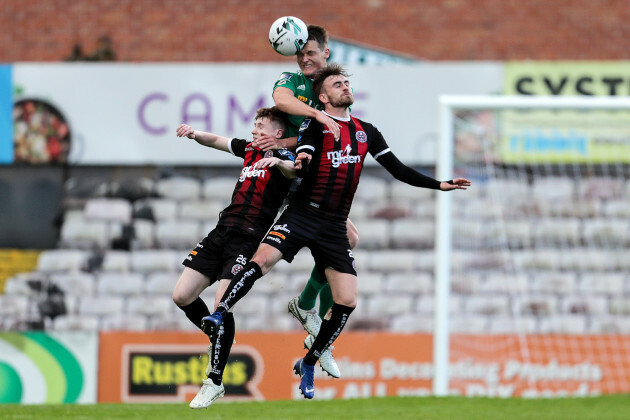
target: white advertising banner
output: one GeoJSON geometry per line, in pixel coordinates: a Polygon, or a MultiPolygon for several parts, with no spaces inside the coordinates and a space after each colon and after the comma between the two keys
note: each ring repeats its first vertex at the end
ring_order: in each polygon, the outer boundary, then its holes
{"type": "MultiPolygon", "coordinates": [[[[56,135],[68,143],[48,145],[48,154],[60,154],[66,148],[68,162],[87,165],[184,165],[239,164],[228,154],[204,149],[192,140],[175,137],[176,126],[184,121],[198,129],[230,137],[250,138],[255,112],[260,107],[273,105],[272,92],[273,85],[283,71],[295,71],[296,64],[289,62],[284,64],[230,64],[32,63],[21,63],[13,66],[14,101],[24,116],[16,132],[27,134],[26,125],[41,119],[28,112],[43,107],[56,116],[54,123],[58,128],[56,135]]],[[[355,104],[352,108],[353,114],[374,124],[379,128],[396,154],[407,164],[434,163],[438,124],[438,96],[442,94],[498,94],[502,88],[503,64],[487,63],[427,63],[348,68],[355,93],[355,104]]],[[[16,149],[21,147],[16,139],[16,149]]]]}

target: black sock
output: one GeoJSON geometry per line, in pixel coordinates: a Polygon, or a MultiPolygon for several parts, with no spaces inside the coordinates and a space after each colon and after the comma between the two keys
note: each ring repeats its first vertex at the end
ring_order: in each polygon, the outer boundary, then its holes
{"type": "Polygon", "coordinates": [[[231,281],[222,298],[220,303],[218,305],[216,311],[221,313],[225,318],[225,315],[234,305],[237,302],[248,293],[256,280],[263,276],[261,268],[254,262],[249,261],[244,267],[231,281]]]}
{"type": "Polygon", "coordinates": [[[304,358],[304,363],[311,365],[315,364],[321,355],[321,353],[331,345],[336,339],[343,329],[348,319],[354,308],[334,303],[332,307],[332,314],[330,320],[323,320],[320,329],[319,333],[306,356],[304,358]]]}
{"type": "Polygon", "coordinates": [[[209,309],[203,300],[199,297],[188,305],[184,306],[177,306],[182,310],[183,310],[188,319],[201,330],[201,321],[203,317],[210,315],[209,309]]]}
{"type": "Polygon", "coordinates": [[[233,313],[229,312],[224,315],[224,322],[220,327],[213,344],[212,353],[212,365],[211,372],[208,378],[218,385],[222,382],[223,372],[227,363],[228,359],[234,339],[235,333],[235,323],[233,313]]]}

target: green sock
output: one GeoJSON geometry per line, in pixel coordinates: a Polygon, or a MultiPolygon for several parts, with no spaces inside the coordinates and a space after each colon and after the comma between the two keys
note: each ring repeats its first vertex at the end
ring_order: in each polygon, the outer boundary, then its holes
{"type": "Polygon", "coordinates": [[[333,301],[332,293],[329,284],[327,284],[320,290],[319,297],[320,301],[319,308],[319,317],[323,320],[327,313],[330,308],[332,308],[334,302],[333,301]]]}
{"type": "Polygon", "coordinates": [[[319,271],[315,266],[311,273],[311,275],[305,287],[300,296],[298,304],[299,308],[306,310],[314,309],[317,297],[321,289],[328,284],[324,276],[321,275],[319,271]]]}

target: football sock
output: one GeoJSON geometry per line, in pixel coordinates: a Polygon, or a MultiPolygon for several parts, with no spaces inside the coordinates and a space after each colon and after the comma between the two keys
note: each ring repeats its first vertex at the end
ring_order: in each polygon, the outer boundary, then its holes
{"type": "Polygon", "coordinates": [[[203,300],[199,297],[188,305],[182,306],[178,306],[185,314],[188,319],[201,330],[201,321],[203,317],[210,315],[209,309],[203,300]]]}
{"type": "Polygon", "coordinates": [[[235,334],[235,324],[234,317],[232,312],[229,312],[224,315],[224,321],[217,333],[215,341],[213,344],[212,353],[212,366],[209,378],[217,385],[221,384],[224,370],[228,360],[235,334]]]}
{"type": "Polygon", "coordinates": [[[231,281],[223,295],[221,301],[218,305],[216,311],[221,313],[225,317],[226,313],[243,297],[249,292],[256,280],[263,276],[261,268],[254,262],[250,261],[244,266],[242,270],[237,273],[231,281]]]}
{"type": "Polygon", "coordinates": [[[323,287],[328,285],[327,281],[324,275],[322,275],[315,265],[312,270],[310,278],[308,279],[307,283],[300,296],[298,304],[298,308],[305,310],[310,310],[314,308],[316,303],[317,297],[323,287]]]}
{"type": "Polygon", "coordinates": [[[329,284],[327,284],[320,290],[319,297],[319,317],[323,320],[326,315],[328,311],[333,305],[334,303],[331,290],[329,284]]]}
{"type": "Polygon", "coordinates": [[[319,332],[308,353],[304,358],[304,362],[311,365],[316,363],[322,352],[334,342],[343,329],[348,319],[354,308],[334,303],[332,307],[332,315],[330,320],[323,320],[319,332]]]}

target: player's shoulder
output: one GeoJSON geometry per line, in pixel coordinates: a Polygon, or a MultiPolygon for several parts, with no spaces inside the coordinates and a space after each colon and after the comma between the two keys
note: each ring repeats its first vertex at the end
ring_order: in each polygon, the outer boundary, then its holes
{"type": "Polygon", "coordinates": [[[276,85],[281,85],[286,84],[290,82],[292,82],[302,77],[302,75],[301,71],[296,71],[298,72],[282,72],[279,78],[276,82],[276,85]]]}
{"type": "Polygon", "coordinates": [[[379,130],[371,123],[362,119],[352,116],[351,118],[354,120],[356,125],[358,125],[363,128],[363,130],[367,132],[367,131],[374,132],[374,131],[378,132],[379,130]]]}

